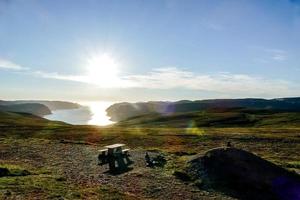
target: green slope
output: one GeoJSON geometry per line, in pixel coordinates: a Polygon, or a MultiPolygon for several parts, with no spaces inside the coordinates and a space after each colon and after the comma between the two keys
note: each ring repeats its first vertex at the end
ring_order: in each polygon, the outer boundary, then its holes
{"type": "Polygon", "coordinates": [[[248,98],[244,99],[222,99],[200,100],[193,101],[185,100],[175,102],[159,101],[140,102],[134,103],[130,103],[126,102],[113,104],[107,110],[107,115],[111,117],[111,120],[117,122],[129,119],[129,118],[142,115],[147,115],[153,113],[165,114],[176,113],[201,111],[205,111],[208,109],[231,109],[236,108],[259,109],[266,109],[276,111],[280,111],[293,112],[297,111],[300,112],[300,100],[299,96],[294,98],[291,98],[265,99],[248,98]]]}
{"type": "Polygon", "coordinates": [[[169,115],[162,115],[157,113],[153,113],[130,118],[127,120],[122,121],[116,124],[116,126],[128,126],[157,127],[187,127],[191,126],[204,127],[300,127],[300,112],[286,112],[276,111],[262,110],[240,109],[226,109],[220,110],[214,109],[216,110],[210,110],[197,112],[193,112],[177,113],[169,115]]]}

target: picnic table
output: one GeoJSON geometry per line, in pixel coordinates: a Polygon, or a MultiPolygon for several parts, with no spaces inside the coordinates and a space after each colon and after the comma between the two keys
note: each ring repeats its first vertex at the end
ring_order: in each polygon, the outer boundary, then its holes
{"type": "Polygon", "coordinates": [[[109,164],[109,168],[111,171],[115,171],[116,169],[121,170],[126,169],[128,165],[132,163],[129,158],[129,150],[131,149],[123,149],[121,148],[125,146],[125,144],[114,144],[106,146],[105,145],[105,149],[99,150],[98,160],[100,165],[109,164]],[[117,162],[117,166],[116,168],[116,164],[117,162]]]}

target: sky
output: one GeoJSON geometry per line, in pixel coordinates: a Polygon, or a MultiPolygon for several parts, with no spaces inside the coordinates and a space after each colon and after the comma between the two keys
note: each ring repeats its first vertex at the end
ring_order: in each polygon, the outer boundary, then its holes
{"type": "Polygon", "coordinates": [[[0,0],[0,99],[37,99],[87,101],[134,101],[198,99],[227,98],[271,98],[300,96],[300,0],[166,0],[106,0],[0,0]]]}

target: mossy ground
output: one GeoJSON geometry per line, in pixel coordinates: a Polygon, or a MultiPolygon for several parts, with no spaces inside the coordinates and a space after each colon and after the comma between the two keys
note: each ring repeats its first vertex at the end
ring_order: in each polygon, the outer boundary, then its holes
{"type": "Polygon", "coordinates": [[[9,176],[0,178],[0,199],[119,199],[232,199],[232,198],[213,191],[202,190],[194,185],[183,182],[175,177],[173,173],[184,168],[187,161],[193,158],[194,154],[204,154],[207,150],[225,145],[229,141],[236,147],[248,150],[268,160],[288,169],[300,173],[300,128],[280,127],[275,128],[269,127],[257,128],[241,127],[229,128],[201,128],[197,127],[179,128],[127,127],[108,127],[104,128],[93,126],[73,126],[65,124],[52,122],[34,124],[23,120],[22,124],[8,125],[2,122],[0,132],[0,166],[8,168],[12,171],[27,170],[31,174],[27,176],[9,176]],[[125,143],[131,150],[133,165],[133,169],[123,174],[113,175],[106,173],[107,169],[97,165],[97,150],[106,145],[114,143],[125,143]],[[157,153],[163,153],[167,159],[166,167],[152,169],[145,166],[144,157],[146,151],[157,153]]]}

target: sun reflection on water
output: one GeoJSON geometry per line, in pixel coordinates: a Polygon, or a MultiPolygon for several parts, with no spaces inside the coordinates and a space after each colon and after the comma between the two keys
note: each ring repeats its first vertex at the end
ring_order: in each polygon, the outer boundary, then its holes
{"type": "Polygon", "coordinates": [[[82,103],[83,105],[88,106],[90,110],[92,115],[90,119],[87,123],[90,125],[96,125],[103,126],[113,124],[113,123],[107,115],[106,110],[109,106],[113,104],[113,102],[108,102],[101,101],[97,102],[86,102],[82,103]]]}

